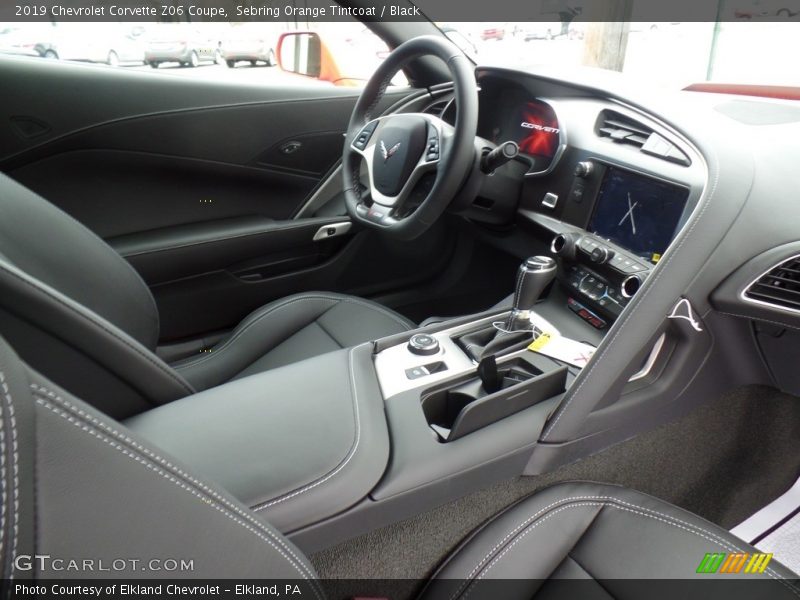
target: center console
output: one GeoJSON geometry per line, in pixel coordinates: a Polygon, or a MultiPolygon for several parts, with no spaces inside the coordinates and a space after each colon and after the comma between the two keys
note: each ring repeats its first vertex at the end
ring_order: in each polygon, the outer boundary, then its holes
{"type": "Polygon", "coordinates": [[[334,533],[340,518],[350,519],[366,510],[389,510],[393,519],[476,485],[519,475],[524,469],[542,426],[582,366],[574,360],[582,351],[588,359],[594,347],[570,338],[534,308],[536,301],[555,276],[555,260],[537,256],[521,265],[514,306],[434,325],[236,380],[130,418],[125,424],[197,472],[210,477],[285,533],[302,531],[308,548],[353,535],[353,521],[347,519],[342,531],[334,533]]]}
{"type": "Polygon", "coordinates": [[[605,330],[616,320],[658,263],[685,219],[690,192],[688,187],[594,159],[576,162],[568,203],[564,208],[564,220],[560,221],[541,215],[533,216],[555,233],[550,245],[550,251],[559,261],[558,281],[568,295],[567,306],[574,313],[597,330],[605,330]]]}
{"type": "Polygon", "coordinates": [[[563,393],[577,370],[566,363],[527,348],[543,331],[553,336],[561,335],[557,328],[543,318],[533,315],[530,329],[507,334],[501,331],[512,313],[506,311],[435,332],[413,335],[407,343],[401,343],[382,350],[375,357],[375,369],[384,399],[389,399],[408,393],[418,393],[421,410],[431,434],[441,443],[449,443],[512,414],[563,393]],[[469,351],[475,340],[489,337],[510,338],[510,344],[478,361],[469,351]],[[434,351],[420,354],[418,347],[421,342],[434,351]]]}

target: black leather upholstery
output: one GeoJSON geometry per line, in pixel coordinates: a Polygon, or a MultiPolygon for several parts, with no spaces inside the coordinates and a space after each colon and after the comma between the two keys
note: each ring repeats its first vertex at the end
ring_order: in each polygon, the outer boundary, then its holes
{"type": "MultiPolygon", "coordinates": [[[[0,575],[3,579],[112,577],[121,578],[177,578],[305,579],[305,597],[324,600],[313,567],[299,549],[238,501],[120,424],[28,369],[0,337],[0,518],[0,575]],[[15,560],[34,555],[46,555],[54,559],[90,558],[121,566],[105,571],[53,570],[54,564],[15,560]],[[191,561],[190,571],[143,569],[152,558],[191,561]],[[118,561],[135,557],[140,563],[118,561]]],[[[714,525],[652,497],[615,486],[571,482],[551,487],[511,507],[477,531],[446,561],[425,593],[425,598],[485,598],[477,581],[501,578],[525,582],[510,588],[523,595],[503,595],[507,598],[535,597],[574,598],[558,586],[558,579],[600,580],[590,596],[601,598],[634,596],[617,593],[626,579],[691,579],[706,552],[753,552],[752,548],[714,525]]],[[[796,598],[800,593],[790,580],[796,576],[774,560],[762,575],[737,574],[735,578],[759,578],[769,585],[758,598],[796,598]]]]}
{"type": "Polygon", "coordinates": [[[215,346],[210,353],[176,363],[173,367],[198,390],[210,388],[227,381],[293,363],[323,353],[337,350],[411,329],[413,324],[399,315],[376,303],[346,295],[319,292],[294,295],[271,303],[252,313],[225,339],[215,346]]]}
{"type": "Polygon", "coordinates": [[[316,600],[324,600],[312,566],[294,545],[223,490],[193,474],[172,457],[153,447],[118,423],[26,368],[0,337],[0,499],[2,506],[0,525],[0,575],[6,583],[9,579],[80,578],[263,578],[268,577],[311,580],[304,589],[316,600]],[[94,568],[67,568],[68,560],[93,559],[94,568]],[[165,559],[189,562],[184,570],[168,570],[165,559]],[[120,570],[108,569],[112,561],[123,559],[120,570]],[[53,561],[41,562],[29,558],[43,554],[53,561]],[[100,560],[105,562],[106,571],[98,569],[100,560]]]}
{"type": "MultiPolygon", "coordinates": [[[[640,579],[667,580],[708,579],[710,575],[695,573],[706,553],[758,552],[744,542],[706,520],[651,496],[614,485],[578,482],[561,484],[545,489],[507,509],[470,536],[439,570],[423,598],[483,598],[497,593],[498,588],[480,583],[487,580],[526,580],[525,584],[504,586],[505,598],[562,598],[570,590],[574,596],[578,588],[565,586],[559,590],[556,580],[577,579],[598,582],[580,589],[583,597],[616,598],[626,597],[623,580],[640,579]]],[[[734,578],[761,578],[779,582],[764,588],[767,598],[796,598],[800,591],[791,583],[797,576],[773,559],[763,574],[734,574],[734,578]]],[[[730,587],[703,589],[708,592],[728,593],[730,587]]],[[[717,573],[711,577],[726,577],[717,573]]]]}
{"type": "Polygon", "coordinates": [[[229,382],[143,413],[125,421],[125,426],[179,459],[197,472],[206,474],[282,532],[294,531],[328,518],[366,499],[385,473],[390,453],[389,433],[384,403],[373,363],[372,343],[324,354],[273,371],[229,382]]]}
{"type": "Polygon", "coordinates": [[[155,302],[147,286],[132,267],[106,243],[81,224],[47,201],[11,179],[0,173],[0,259],[16,267],[30,276],[70,298],[116,326],[147,348],[154,349],[158,340],[159,320],[155,302]]]}
{"type": "Polygon", "coordinates": [[[114,417],[123,418],[229,380],[327,352],[407,330],[412,323],[380,305],[349,296],[319,293],[293,296],[268,305],[253,313],[209,354],[180,363],[177,371],[155,355],[159,332],[158,312],[151,292],[133,268],[100,238],[50,203],[0,173],[0,330],[23,359],[35,369],[114,417]]]}

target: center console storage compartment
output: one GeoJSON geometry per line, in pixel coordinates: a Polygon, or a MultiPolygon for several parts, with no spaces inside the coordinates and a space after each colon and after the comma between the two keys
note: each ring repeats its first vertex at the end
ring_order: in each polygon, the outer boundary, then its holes
{"type": "Polygon", "coordinates": [[[561,393],[565,391],[568,370],[565,366],[553,368],[552,364],[537,366],[536,354],[530,353],[532,357],[518,356],[489,369],[496,369],[490,376],[482,376],[488,380],[495,380],[491,385],[480,377],[472,376],[449,382],[422,395],[422,409],[428,423],[443,441],[449,442],[561,393]]]}

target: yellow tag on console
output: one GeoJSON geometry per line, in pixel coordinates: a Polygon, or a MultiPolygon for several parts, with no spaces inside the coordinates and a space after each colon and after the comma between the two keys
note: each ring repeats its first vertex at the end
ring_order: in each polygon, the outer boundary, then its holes
{"type": "Polygon", "coordinates": [[[551,338],[551,334],[544,332],[537,337],[528,347],[529,350],[534,351],[538,351],[542,349],[546,345],[550,342],[551,338]]]}
{"type": "Polygon", "coordinates": [[[540,353],[544,355],[580,368],[584,367],[589,361],[595,352],[596,348],[588,344],[570,339],[564,337],[557,332],[545,332],[538,337],[528,346],[528,350],[540,353]]]}

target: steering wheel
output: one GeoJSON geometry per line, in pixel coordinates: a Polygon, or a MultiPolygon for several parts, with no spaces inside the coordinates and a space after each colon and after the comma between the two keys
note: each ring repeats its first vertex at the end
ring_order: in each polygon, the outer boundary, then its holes
{"type": "Polygon", "coordinates": [[[344,192],[347,211],[354,221],[402,239],[413,239],[430,227],[441,215],[459,190],[474,163],[478,110],[477,88],[472,63],[452,42],[443,37],[421,36],[403,43],[390,54],[368,81],[354,108],[345,138],[343,157],[344,192]],[[437,57],[446,63],[453,80],[456,115],[454,127],[435,116],[423,113],[401,113],[373,118],[373,114],[392,78],[409,61],[428,55],[437,57]],[[363,198],[360,177],[362,160],[366,165],[369,182],[370,199],[363,198]]]}

